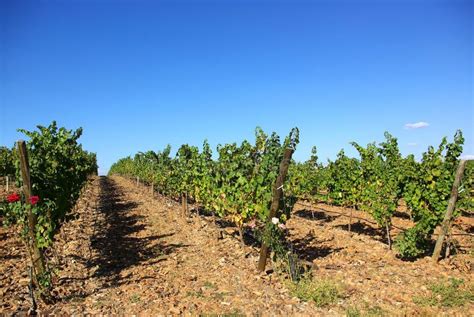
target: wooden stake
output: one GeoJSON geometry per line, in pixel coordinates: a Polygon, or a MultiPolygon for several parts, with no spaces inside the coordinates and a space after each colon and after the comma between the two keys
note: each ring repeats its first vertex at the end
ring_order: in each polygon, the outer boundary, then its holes
{"type": "Polygon", "coordinates": [[[457,169],[454,181],[452,188],[451,194],[445,216],[441,225],[441,231],[436,243],[435,248],[432,255],[432,260],[437,263],[439,259],[442,247],[444,240],[450,229],[451,221],[452,216],[458,196],[458,190],[462,177],[464,173],[465,166],[467,161],[465,160],[461,160],[459,165],[457,169]]]}
{"type": "Polygon", "coordinates": [[[445,252],[445,258],[449,258],[451,249],[451,237],[448,235],[446,238],[447,243],[445,252]]]}
{"type": "Polygon", "coordinates": [[[188,199],[188,192],[185,192],[185,214],[188,215],[189,215],[188,199]]]}
{"type": "MultiPolygon", "coordinates": [[[[272,201],[269,215],[268,219],[269,223],[273,217],[275,217],[279,208],[281,199],[283,194],[283,186],[288,170],[292,155],[294,150],[290,148],[287,148],[284,153],[284,155],[279,168],[279,173],[275,183],[273,187],[272,201]]],[[[262,241],[258,266],[258,271],[263,271],[265,270],[268,254],[268,246],[262,241]]]]}
{"type": "Polygon", "coordinates": [[[354,206],[352,206],[352,208],[350,210],[350,216],[348,230],[351,234],[352,219],[353,214],[353,210],[354,206]]]}
{"type": "Polygon", "coordinates": [[[392,250],[392,241],[390,231],[390,226],[388,222],[387,221],[385,225],[386,229],[386,233],[388,242],[389,249],[392,250]]]}
{"type": "Polygon", "coordinates": [[[187,210],[185,209],[187,209],[186,204],[186,194],[183,192],[181,196],[182,208],[183,212],[183,216],[186,217],[187,210]]]}
{"type": "Polygon", "coordinates": [[[6,178],[6,190],[8,194],[9,191],[9,176],[4,177],[6,178]]]}
{"type": "Polygon", "coordinates": [[[238,225],[238,229],[240,241],[242,246],[246,245],[245,244],[244,238],[243,229],[242,225],[238,225]]]}
{"type": "Polygon", "coordinates": [[[36,315],[37,306],[36,301],[34,294],[34,290],[33,283],[34,280],[33,275],[33,270],[31,266],[29,266],[28,271],[29,279],[28,290],[29,288],[29,293],[31,300],[31,308],[29,312],[32,315],[36,315]]]}
{"type": "Polygon", "coordinates": [[[25,141],[21,140],[17,142],[20,161],[20,167],[23,184],[23,191],[26,203],[28,206],[28,240],[27,244],[31,258],[32,263],[34,270],[34,274],[36,286],[39,287],[43,294],[47,296],[48,294],[38,281],[38,276],[44,276],[46,272],[45,260],[42,252],[38,247],[36,243],[36,229],[37,219],[36,215],[32,213],[30,206],[30,199],[32,195],[32,189],[30,175],[28,156],[25,141]]]}

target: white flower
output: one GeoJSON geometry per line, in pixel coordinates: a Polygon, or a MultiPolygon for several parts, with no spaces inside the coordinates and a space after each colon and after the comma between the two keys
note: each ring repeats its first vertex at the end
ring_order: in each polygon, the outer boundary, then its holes
{"type": "Polygon", "coordinates": [[[271,220],[274,225],[277,225],[279,223],[279,219],[275,217],[274,216],[271,220]]]}
{"type": "Polygon", "coordinates": [[[252,221],[248,224],[248,228],[249,226],[252,230],[253,229],[256,227],[256,223],[254,219],[253,221],[252,221]]]}

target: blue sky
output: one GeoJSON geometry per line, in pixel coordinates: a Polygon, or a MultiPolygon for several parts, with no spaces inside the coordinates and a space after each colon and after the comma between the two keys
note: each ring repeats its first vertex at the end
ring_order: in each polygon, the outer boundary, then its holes
{"type": "Polygon", "coordinates": [[[47,124],[54,120],[69,128],[84,127],[82,142],[87,150],[97,152],[102,174],[118,159],[141,150],[162,149],[168,142],[176,150],[181,143],[200,145],[206,137],[212,145],[252,138],[256,126],[285,135],[294,125],[300,128],[301,142],[294,158],[300,160],[308,159],[312,145],[318,146],[320,159],[334,158],[341,147],[354,156],[349,141],[363,143],[382,141],[384,130],[398,137],[402,154],[414,153],[418,156],[430,145],[437,145],[443,136],[452,137],[457,129],[462,129],[466,138],[465,155],[474,154],[473,53],[473,1],[173,1],[16,1],[2,0],[0,6],[0,144],[11,146],[20,136],[16,128],[34,129],[37,124],[47,124]],[[426,127],[407,129],[405,124],[426,122],[426,127]]]}

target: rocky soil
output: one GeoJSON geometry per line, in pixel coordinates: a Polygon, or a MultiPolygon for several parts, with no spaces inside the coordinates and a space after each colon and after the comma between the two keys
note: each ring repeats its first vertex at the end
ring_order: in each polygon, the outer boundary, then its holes
{"type": "MultiPolygon", "coordinates": [[[[256,272],[259,247],[249,240],[245,246],[239,241],[237,230],[224,221],[192,212],[190,216],[183,216],[180,204],[157,194],[152,195],[148,187],[120,177],[97,177],[88,182],[74,211],[76,217],[63,225],[48,256],[55,274],[53,291],[56,301],[49,305],[39,303],[38,314],[77,314],[160,315],[261,315],[342,316],[354,309],[367,314],[408,316],[417,315],[423,316],[452,315],[467,316],[474,315],[474,304],[456,308],[422,307],[414,303],[413,297],[427,295],[430,282],[445,280],[450,277],[461,278],[468,283],[473,283],[474,261],[472,235],[455,236],[459,243],[456,255],[435,265],[428,256],[415,261],[402,261],[388,247],[383,235],[364,213],[355,211],[353,217],[352,232],[348,232],[349,210],[321,204],[300,203],[296,206],[287,225],[291,244],[299,257],[312,265],[313,278],[328,279],[339,285],[343,291],[342,298],[332,305],[321,308],[292,296],[286,278],[270,267],[264,274],[256,272]]],[[[24,247],[14,228],[0,228],[0,314],[26,314],[31,307],[31,299],[28,293],[28,263],[24,247]]],[[[455,233],[472,233],[472,218],[465,217],[457,221],[455,233]]],[[[400,229],[411,225],[410,220],[401,213],[393,222],[400,229]]],[[[396,235],[398,229],[394,228],[392,234],[396,235]]]]}

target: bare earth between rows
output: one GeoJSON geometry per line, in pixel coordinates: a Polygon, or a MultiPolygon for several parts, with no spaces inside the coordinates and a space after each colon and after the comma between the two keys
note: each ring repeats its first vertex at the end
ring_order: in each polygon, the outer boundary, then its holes
{"type": "MultiPolygon", "coordinates": [[[[156,194],[152,197],[148,188],[121,177],[102,177],[92,179],[85,189],[76,207],[77,218],[65,223],[58,234],[54,247],[49,255],[56,274],[54,292],[59,301],[49,306],[40,303],[39,312],[59,314],[167,314],[200,314],[295,315],[315,316],[344,315],[349,307],[379,307],[391,315],[473,315],[474,309],[472,305],[462,308],[442,309],[419,307],[413,303],[413,297],[426,294],[428,283],[452,277],[461,278],[472,283],[473,255],[461,254],[436,266],[426,258],[412,262],[400,261],[379,236],[377,230],[362,222],[353,224],[354,234],[347,231],[347,219],[331,213],[331,207],[326,206],[315,213],[302,206],[297,206],[288,225],[291,241],[301,258],[313,263],[314,277],[332,279],[344,287],[344,297],[337,303],[327,308],[318,308],[314,304],[304,302],[291,295],[283,278],[274,272],[257,273],[258,249],[254,246],[240,244],[234,228],[227,228],[211,217],[199,216],[194,213],[188,218],[183,217],[178,203],[156,194]]],[[[11,229],[1,227],[0,234],[0,313],[25,313],[31,305],[27,289],[28,282],[26,258],[23,245],[11,229]]],[[[472,238],[462,242],[472,249],[472,238]]]]}

